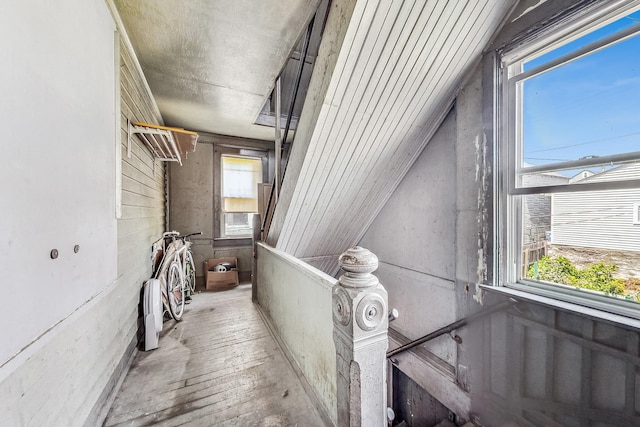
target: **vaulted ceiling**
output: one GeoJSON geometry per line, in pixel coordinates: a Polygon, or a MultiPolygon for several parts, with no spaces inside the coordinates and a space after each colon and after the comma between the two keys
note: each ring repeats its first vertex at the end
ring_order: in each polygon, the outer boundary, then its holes
{"type": "Polygon", "coordinates": [[[356,5],[313,131],[306,145],[296,139],[291,157],[303,157],[297,178],[286,176],[269,238],[280,249],[308,261],[331,274],[337,273],[337,256],[359,240],[423,148],[450,107],[463,80],[478,62],[482,51],[515,1],[491,0],[466,1],[380,0],[360,0],[356,5]]]}

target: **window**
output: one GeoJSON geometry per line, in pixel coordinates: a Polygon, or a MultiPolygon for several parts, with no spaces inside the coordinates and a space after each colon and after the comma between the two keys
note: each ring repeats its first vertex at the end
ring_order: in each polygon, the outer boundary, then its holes
{"type": "Polygon", "coordinates": [[[629,210],[629,201],[640,200],[640,54],[640,13],[637,2],[628,2],[611,13],[611,7],[574,15],[581,17],[568,25],[566,17],[554,28],[543,29],[527,42],[502,53],[502,133],[499,137],[497,168],[501,171],[497,188],[499,284],[635,317],[640,318],[640,228],[632,226],[638,215],[638,209],[629,210]]]}
{"type": "Polygon", "coordinates": [[[633,224],[636,225],[640,225],[640,203],[634,203],[633,206],[633,224]]]}
{"type": "Polygon", "coordinates": [[[222,217],[221,225],[223,237],[252,237],[252,227],[253,215],[258,212],[258,183],[262,182],[262,159],[240,156],[222,155],[221,159],[222,165],[222,217]]]}

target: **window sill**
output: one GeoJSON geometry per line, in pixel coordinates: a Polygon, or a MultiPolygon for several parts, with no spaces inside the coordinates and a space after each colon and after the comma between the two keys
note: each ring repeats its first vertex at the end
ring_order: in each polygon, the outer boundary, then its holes
{"type": "Polygon", "coordinates": [[[533,293],[531,288],[523,285],[499,286],[481,285],[481,288],[489,292],[493,292],[517,299],[543,305],[548,307],[589,317],[594,319],[611,323],[629,328],[640,329],[640,305],[636,308],[632,309],[611,304],[601,309],[581,305],[578,301],[593,302],[579,296],[573,296],[575,301],[566,301],[542,294],[542,292],[549,293],[550,291],[535,289],[537,293],[533,293]],[[630,311],[638,311],[634,314],[630,311]],[[516,289],[518,288],[523,288],[527,290],[516,289]]]}
{"type": "Polygon", "coordinates": [[[217,237],[213,239],[213,247],[236,246],[250,246],[252,243],[252,237],[217,237]]]}

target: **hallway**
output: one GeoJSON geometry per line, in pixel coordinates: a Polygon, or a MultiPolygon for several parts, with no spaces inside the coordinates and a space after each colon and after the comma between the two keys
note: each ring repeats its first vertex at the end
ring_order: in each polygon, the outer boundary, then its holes
{"type": "Polygon", "coordinates": [[[205,292],[195,295],[191,304],[186,306],[183,321],[177,324],[173,321],[165,322],[158,349],[148,352],[138,351],[106,419],[105,426],[125,425],[130,426],[154,425],[241,426],[321,426],[325,425],[286,358],[262,318],[257,308],[251,301],[251,285],[241,285],[234,289],[223,292],[205,292]]]}

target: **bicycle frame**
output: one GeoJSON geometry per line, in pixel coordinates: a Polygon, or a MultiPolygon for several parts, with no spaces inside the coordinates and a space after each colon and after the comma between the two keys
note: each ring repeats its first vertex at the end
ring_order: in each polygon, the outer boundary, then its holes
{"type": "MultiPolygon", "coordinates": [[[[187,288],[186,280],[187,254],[190,250],[191,242],[186,239],[190,236],[203,233],[194,233],[184,236],[175,231],[163,233],[162,246],[163,256],[155,272],[154,277],[160,280],[164,310],[170,314],[177,321],[181,320],[182,312],[186,296],[187,288]],[[171,303],[168,292],[169,276],[175,263],[177,272],[178,288],[174,288],[174,297],[173,302],[177,301],[180,307],[178,315],[174,314],[176,307],[170,307],[171,303]],[[168,242],[169,238],[172,241],[168,242]]],[[[191,262],[191,267],[194,267],[193,262],[191,262]]]]}

